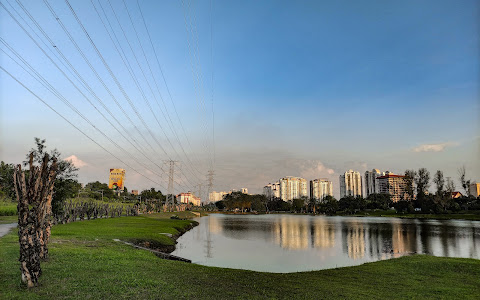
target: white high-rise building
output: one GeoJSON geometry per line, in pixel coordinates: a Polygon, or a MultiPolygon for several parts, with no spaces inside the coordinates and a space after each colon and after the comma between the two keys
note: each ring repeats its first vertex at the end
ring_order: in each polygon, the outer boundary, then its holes
{"type": "Polygon", "coordinates": [[[294,199],[298,199],[302,197],[308,197],[308,190],[307,183],[306,179],[297,177],[288,176],[279,180],[280,186],[280,196],[281,200],[286,201],[292,200],[294,199]]]}
{"type": "Polygon", "coordinates": [[[348,196],[352,196],[354,197],[359,196],[363,196],[362,185],[362,177],[358,171],[348,170],[344,175],[340,175],[339,177],[340,183],[340,198],[342,198],[348,196]]]}
{"type": "Polygon", "coordinates": [[[310,197],[311,199],[322,200],[328,195],[333,196],[333,186],[332,182],[327,179],[315,179],[310,181],[310,197]]]}
{"type": "Polygon", "coordinates": [[[280,183],[278,182],[274,183],[270,183],[263,188],[263,193],[267,198],[267,199],[271,200],[280,198],[280,183]]]}
{"type": "Polygon", "coordinates": [[[241,193],[248,194],[248,189],[246,188],[241,188],[241,191],[240,189],[241,193]]]}
{"type": "Polygon", "coordinates": [[[228,194],[228,193],[223,191],[219,192],[214,191],[209,193],[209,202],[215,202],[223,200],[224,195],[228,194]]]}
{"type": "Polygon", "coordinates": [[[366,171],[365,174],[365,197],[367,197],[371,194],[376,193],[376,194],[380,193],[379,187],[379,183],[377,178],[385,175],[385,172],[381,172],[377,169],[373,169],[372,171],[366,171]]]}

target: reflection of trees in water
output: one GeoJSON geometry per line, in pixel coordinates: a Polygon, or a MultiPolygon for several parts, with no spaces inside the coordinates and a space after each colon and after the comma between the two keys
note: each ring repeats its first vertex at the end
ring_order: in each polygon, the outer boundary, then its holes
{"type": "Polygon", "coordinates": [[[440,227],[440,238],[443,252],[442,256],[449,256],[449,240],[454,243],[456,242],[454,238],[449,238],[449,229],[447,224],[442,224],[440,227]]]}
{"type": "Polygon", "coordinates": [[[371,258],[384,258],[386,253],[390,253],[393,248],[392,241],[392,228],[391,223],[379,223],[377,224],[369,224],[367,227],[367,231],[368,237],[367,242],[368,252],[371,258]]]}
{"type": "Polygon", "coordinates": [[[431,242],[430,233],[429,234],[430,226],[425,222],[421,222],[418,226],[420,229],[420,238],[423,250],[422,252],[426,254],[433,254],[431,242]]]}
{"type": "Polygon", "coordinates": [[[269,219],[261,219],[261,217],[243,216],[240,217],[236,216],[232,217],[228,216],[218,218],[221,225],[223,235],[230,238],[239,239],[245,239],[243,240],[263,238],[263,240],[268,241],[272,240],[272,232],[277,221],[269,219]]]}
{"type": "Polygon", "coordinates": [[[480,237],[480,232],[479,228],[475,227],[471,227],[472,239],[472,245],[470,248],[470,252],[469,250],[470,257],[479,259],[480,257],[479,251],[477,251],[477,243],[479,242],[478,237],[479,235],[480,237]]]}

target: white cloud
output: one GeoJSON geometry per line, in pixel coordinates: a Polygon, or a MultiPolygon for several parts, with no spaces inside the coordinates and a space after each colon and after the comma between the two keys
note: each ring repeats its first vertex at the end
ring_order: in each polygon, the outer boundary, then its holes
{"type": "Polygon", "coordinates": [[[451,142],[446,142],[448,143],[429,144],[424,144],[414,148],[413,149],[414,152],[439,152],[443,151],[446,147],[455,145],[455,143],[451,142]]]}
{"type": "Polygon", "coordinates": [[[328,168],[320,161],[314,160],[313,161],[297,162],[300,166],[300,175],[304,178],[309,179],[307,180],[323,177],[330,177],[327,175],[331,175],[335,173],[334,169],[328,168]]]}
{"type": "Polygon", "coordinates": [[[74,155],[72,155],[64,159],[66,161],[70,161],[75,167],[80,168],[88,165],[87,163],[81,160],[76,156],[74,155]]]}

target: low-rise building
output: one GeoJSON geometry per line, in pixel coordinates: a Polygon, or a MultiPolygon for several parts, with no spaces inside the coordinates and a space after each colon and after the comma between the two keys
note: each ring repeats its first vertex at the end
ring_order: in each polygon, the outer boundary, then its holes
{"type": "Polygon", "coordinates": [[[379,193],[389,194],[393,202],[397,202],[401,200],[411,200],[410,197],[406,191],[407,186],[404,175],[398,175],[391,173],[387,171],[384,176],[377,177],[379,185],[379,193]]]}
{"type": "Polygon", "coordinates": [[[454,191],[456,192],[451,192],[451,198],[454,199],[459,198],[463,196],[459,191],[454,191]]]}
{"type": "Polygon", "coordinates": [[[193,194],[192,192],[188,192],[186,193],[181,193],[177,195],[177,199],[178,203],[187,204],[191,204],[195,206],[200,206],[201,204],[201,199],[193,194]]]}

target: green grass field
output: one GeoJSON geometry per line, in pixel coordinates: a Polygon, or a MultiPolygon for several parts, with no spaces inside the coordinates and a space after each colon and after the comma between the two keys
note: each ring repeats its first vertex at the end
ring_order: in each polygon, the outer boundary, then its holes
{"type": "Polygon", "coordinates": [[[12,216],[17,214],[17,206],[16,202],[12,202],[11,200],[7,199],[0,199],[0,216],[12,216]]]}
{"type": "MultiPolygon", "coordinates": [[[[0,299],[199,299],[288,299],[346,299],[427,298],[478,299],[480,284],[480,260],[436,257],[419,255],[378,262],[352,267],[310,272],[278,274],[210,267],[160,259],[148,251],[140,250],[112,240],[116,238],[123,240],[150,240],[167,245],[172,245],[174,240],[161,233],[177,234],[191,223],[187,220],[170,220],[170,216],[177,213],[138,216],[77,222],[53,227],[49,261],[42,264],[43,274],[38,287],[28,290],[20,283],[20,273],[18,263],[18,236],[13,232],[0,239],[0,299]]],[[[182,213],[184,217],[191,217],[191,213],[182,213]]]]}

